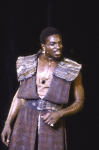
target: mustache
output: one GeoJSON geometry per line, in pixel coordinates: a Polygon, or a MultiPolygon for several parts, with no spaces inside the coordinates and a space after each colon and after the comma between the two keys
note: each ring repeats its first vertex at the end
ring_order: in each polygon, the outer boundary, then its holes
{"type": "Polygon", "coordinates": [[[63,50],[61,49],[57,49],[53,50],[54,52],[61,51],[63,50]]]}

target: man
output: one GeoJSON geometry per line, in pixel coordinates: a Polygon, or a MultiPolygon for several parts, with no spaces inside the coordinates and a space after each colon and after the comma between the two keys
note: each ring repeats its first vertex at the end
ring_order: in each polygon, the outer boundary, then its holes
{"type": "Polygon", "coordinates": [[[65,124],[64,121],[64,117],[70,115],[77,113],[83,106],[84,100],[84,89],[83,89],[81,73],[80,74],[81,65],[74,61],[67,59],[62,56],[62,51],[63,47],[62,42],[62,37],[59,31],[54,28],[50,27],[43,30],[40,36],[40,39],[42,50],[36,54],[29,56],[23,57],[19,57],[17,61],[17,69],[18,81],[20,81],[20,86],[14,97],[4,128],[2,134],[2,140],[8,147],[9,145],[9,150],[20,150],[18,149],[27,150],[46,150],[44,149],[51,150],[62,150],[67,149],[65,124]],[[70,86],[73,81],[74,83],[74,102],[70,106],[66,107],[68,103],[69,97],[70,86]],[[17,115],[17,117],[12,134],[11,138],[10,140],[11,130],[11,124],[17,115]]]}

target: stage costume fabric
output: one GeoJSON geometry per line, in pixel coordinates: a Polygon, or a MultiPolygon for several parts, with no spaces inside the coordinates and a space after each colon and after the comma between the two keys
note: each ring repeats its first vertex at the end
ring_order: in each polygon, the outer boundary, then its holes
{"type": "MultiPolygon", "coordinates": [[[[45,121],[40,117],[49,111],[45,110],[36,110],[32,108],[27,106],[26,103],[29,101],[35,101],[42,98],[38,95],[37,90],[37,84],[36,86],[37,76],[38,54],[22,57],[19,57],[16,64],[17,64],[17,71],[18,81],[20,81],[20,86],[18,94],[18,98],[22,98],[26,100],[25,101],[22,105],[17,116],[13,130],[10,143],[9,150],[61,150],[67,150],[66,131],[65,122],[64,118],[62,118],[52,127],[45,123],[45,121]]],[[[68,105],[70,86],[72,81],[77,77],[82,66],[76,62],[66,58],[64,58],[59,62],[54,70],[50,84],[48,90],[43,98],[43,100],[54,104],[60,106],[66,106],[67,103],[68,105]]],[[[53,108],[51,111],[55,111],[53,108]]]]}

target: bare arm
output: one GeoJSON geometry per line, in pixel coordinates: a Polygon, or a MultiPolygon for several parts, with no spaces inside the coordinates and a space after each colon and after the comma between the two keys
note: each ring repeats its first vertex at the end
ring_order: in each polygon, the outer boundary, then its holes
{"type": "Polygon", "coordinates": [[[22,105],[22,100],[17,98],[18,91],[17,91],[13,99],[9,112],[8,116],[6,120],[4,128],[1,135],[2,141],[2,142],[8,146],[9,145],[11,130],[11,124],[17,115],[21,105],[22,105]]]}
{"type": "Polygon", "coordinates": [[[49,125],[54,124],[62,117],[71,115],[76,113],[82,109],[84,102],[84,89],[82,84],[82,80],[81,73],[79,73],[78,77],[75,79],[74,84],[74,103],[71,105],[59,111],[55,112],[48,113],[41,117],[45,120],[45,122],[49,124],[49,125]]]}
{"type": "Polygon", "coordinates": [[[82,109],[84,104],[84,89],[82,83],[82,81],[81,72],[75,80],[74,83],[74,103],[68,107],[63,109],[64,110],[60,110],[59,112],[61,116],[61,117],[71,115],[76,113],[82,109]]]}
{"type": "Polygon", "coordinates": [[[5,123],[6,124],[12,125],[11,124],[15,118],[19,110],[19,109],[22,104],[22,100],[17,98],[18,91],[17,91],[14,97],[9,111],[7,119],[5,123]]]}

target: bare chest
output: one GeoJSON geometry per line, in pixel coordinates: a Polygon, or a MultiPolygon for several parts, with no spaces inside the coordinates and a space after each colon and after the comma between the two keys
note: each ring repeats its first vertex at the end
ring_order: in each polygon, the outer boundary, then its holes
{"type": "Polygon", "coordinates": [[[57,64],[58,63],[47,61],[43,61],[39,59],[38,62],[37,71],[37,75],[41,77],[42,78],[46,78],[46,79],[51,77],[55,68],[57,64]]]}

